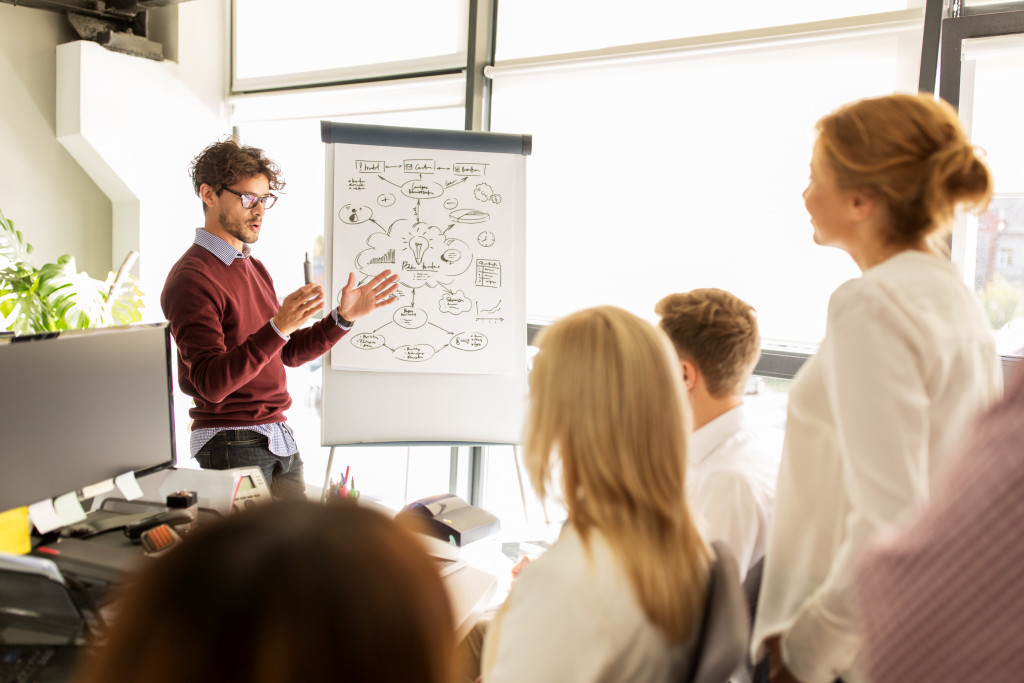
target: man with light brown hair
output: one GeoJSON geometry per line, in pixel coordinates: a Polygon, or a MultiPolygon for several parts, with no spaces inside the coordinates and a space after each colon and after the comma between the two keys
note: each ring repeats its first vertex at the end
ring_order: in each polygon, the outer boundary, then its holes
{"type": "Polygon", "coordinates": [[[693,417],[693,427],[687,476],[687,490],[689,502],[706,539],[724,541],[736,557],[742,579],[750,568],[764,555],[774,500],[780,449],[772,447],[771,440],[751,429],[744,411],[743,400],[745,388],[760,355],[760,342],[755,309],[727,291],[709,288],[668,295],[655,306],[662,328],[670,337],[678,355],[693,417]]]}

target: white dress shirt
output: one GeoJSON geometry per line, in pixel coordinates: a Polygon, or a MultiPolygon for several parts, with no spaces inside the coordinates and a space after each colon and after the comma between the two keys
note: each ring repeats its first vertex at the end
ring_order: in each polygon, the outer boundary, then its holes
{"type": "Polygon", "coordinates": [[[481,666],[483,683],[537,683],[547,681],[562,683],[583,683],[623,681],[659,683],[681,678],[689,666],[697,639],[692,636],[681,645],[669,645],[663,633],[648,620],[620,563],[600,534],[590,533],[589,553],[575,530],[567,524],[556,543],[545,554],[525,567],[513,585],[510,594],[487,631],[481,666]]]}
{"type": "Polygon", "coordinates": [[[765,638],[780,634],[783,657],[792,672],[804,683],[826,683],[841,675],[846,683],[865,680],[857,662],[860,643],[853,607],[852,576],[856,558],[872,534],[926,504],[934,480],[974,418],[1001,395],[1001,366],[987,319],[973,294],[962,283],[955,267],[944,259],[917,251],[904,251],[839,287],[830,299],[825,337],[818,353],[799,370],[791,390],[778,490],[752,644],[754,660],[760,659],[765,638]]]}
{"type": "Polygon", "coordinates": [[[747,425],[744,406],[740,405],[726,412],[694,431],[690,443],[687,477],[687,493],[690,505],[703,536],[709,541],[720,540],[728,546],[736,559],[741,581],[753,564],[765,554],[778,474],[780,451],[765,434],[760,434],[747,425]]]}

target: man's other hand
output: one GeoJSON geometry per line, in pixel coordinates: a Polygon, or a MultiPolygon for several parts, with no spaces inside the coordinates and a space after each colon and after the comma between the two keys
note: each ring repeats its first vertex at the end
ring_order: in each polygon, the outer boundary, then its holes
{"type": "Polygon", "coordinates": [[[317,284],[309,284],[301,287],[285,297],[277,314],[272,321],[280,333],[288,336],[303,326],[313,314],[322,309],[324,302],[324,295],[322,287],[317,284]]]}

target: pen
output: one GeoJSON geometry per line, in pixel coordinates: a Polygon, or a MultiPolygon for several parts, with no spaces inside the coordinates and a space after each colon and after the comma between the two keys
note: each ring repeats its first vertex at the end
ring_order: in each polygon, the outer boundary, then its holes
{"type": "Polygon", "coordinates": [[[306,285],[312,283],[312,265],[308,256],[308,252],[305,253],[304,270],[304,280],[306,285]]]}

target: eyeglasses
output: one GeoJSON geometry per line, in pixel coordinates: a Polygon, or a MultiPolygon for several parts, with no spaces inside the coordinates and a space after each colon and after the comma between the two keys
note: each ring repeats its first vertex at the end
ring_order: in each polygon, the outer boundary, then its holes
{"type": "Polygon", "coordinates": [[[263,203],[265,209],[270,209],[276,202],[278,197],[274,195],[259,196],[251,193],[241,193],[225,187],[223,189],[239,197],[243,208],[248,209],[254,208],[258,202],[263,203]]]}

